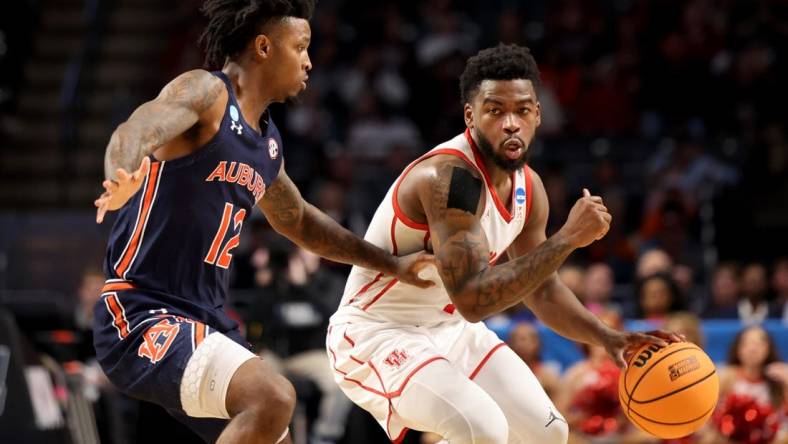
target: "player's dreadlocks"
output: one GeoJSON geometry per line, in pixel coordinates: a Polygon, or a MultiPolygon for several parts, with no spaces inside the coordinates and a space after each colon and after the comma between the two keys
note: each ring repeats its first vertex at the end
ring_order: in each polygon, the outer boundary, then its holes
{"type": "Polygon", "coordinates": [[[201,9],[208,19],[208,23],[199,41],[205,44],[207,65],[221,67],[227,57],[232,57],[238,54],[248,44],[249,40],[259,33],[262,26],[272,20],[287,17],[310,19],[314,9],[315,0],[206,0],[201,9]]]}
{"type": "Polygon", "coordinates": [[[479,86],[483,80],[502,80],[525,79],[531,80],[536,90],[539,84],[539,71],[536,63],[528,48],[514,44],[500,44],[494,47],[482,50],[468,59],[465,69],[460,78],[460,89],[462,103],[468,103],[478,90],[479,86]]]}

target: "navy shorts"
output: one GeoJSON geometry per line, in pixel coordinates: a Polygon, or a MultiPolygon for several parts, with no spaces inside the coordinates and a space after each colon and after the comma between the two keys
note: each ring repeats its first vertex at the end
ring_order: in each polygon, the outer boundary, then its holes
{"type": "Polygon", "coordinates": [[[132,397],[160,405],[208,442],[214,442],[229,421],[225,419],[211,418],[196,418],[186,415],[181,404],[180,387],[185,368],[196,347],[210,334],[221,333],[244,347],[249,348],[237,329],[220,332],[201,322],[165,309],[149,310],[143,313],[127,313],[122,303],[122,299],[133,298],[138,289],[131,289],[116,292],[104,293],[94,308],[94,343],[98,361],[110,381],[122,392],[132,397]]]}

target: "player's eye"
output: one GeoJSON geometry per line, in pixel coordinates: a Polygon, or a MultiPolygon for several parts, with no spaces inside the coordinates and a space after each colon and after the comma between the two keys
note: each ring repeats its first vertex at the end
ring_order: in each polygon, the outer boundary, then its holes
{"type": "Polygon", "coordinates": [[[500,114],[500,109],[496,108],[490,108],[488,112],[493,115],[497,115],[496,116],[500,114]]]}
{"type": "Polygon", "coordinates": [[[518,111],[522,114],[528,114],[530,111],[530,109],[528,108],[523,107],[518,111]]]}

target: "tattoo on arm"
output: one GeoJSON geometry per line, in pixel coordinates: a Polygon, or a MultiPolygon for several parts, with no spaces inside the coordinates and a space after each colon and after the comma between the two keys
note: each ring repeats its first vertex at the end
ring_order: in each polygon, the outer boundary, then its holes
{"type": "Polygon", "coordinates": [[[193,126],[199,121],[200,115],[214,104],[224,88],[224,83],[205,71],[195,70],[183,74],[165,86],[157,98],[142,105],[134,111],[127,121],[119,126],[113,134],[108,145],[105,158],[105,175],[112,178],[116,169],[121,167],[131,172],[138,167],[143,157],[151,154],[155,149],[171,140],[193,126]]]}
{"type": "Polygon", "coordinates": [[[528,254],[499,266],[489,267],[489,250],[488,243],[477,216],[469,211],[449,207],[448,203],[452,192],[452,184],[457,176],[452,170],[460,170],[457,166],[441,165],[430,185],[429,201],[425,206],[429,224],[433,234],[433,242],[439,269],[444,285],[462,314],[470,320],[480,320],[518,303],[527,295],[540,286],[560,265],[572,251],[572,247],[560,237],[552,237],[528,254]]]}
{"type": "Polygon", "coordinates": [[[393,272],[395,268],[394,258],[390,254],[355,235],[318,209],[303,200],[302,196],[293,182],[282,170],[277,179],[267,190],[260,202],[259,206],[274,228],[300,246],[321,256],[337,262],[351,264],[386,272],[393,272]]]}

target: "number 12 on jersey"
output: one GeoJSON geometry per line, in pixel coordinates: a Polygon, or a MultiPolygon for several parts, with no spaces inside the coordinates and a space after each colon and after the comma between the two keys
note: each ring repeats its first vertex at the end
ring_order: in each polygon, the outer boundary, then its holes
{"type": "Polygon", "coordinates": [[[246,209],[240,208],[233,216],[234,205],[230,203],[225,203],[222,219],[220,225],[209,250],[204,260],[209,264],[215,265],[225,269],[229,268],[232,258],[231,251],[239,245],[240,234],[244,218],[246,214],[246,209]],[[229,228],[232,219],[233,224],[233,228],[235,235],[228,240],[222,249],[222,244],[229,228]]]}

